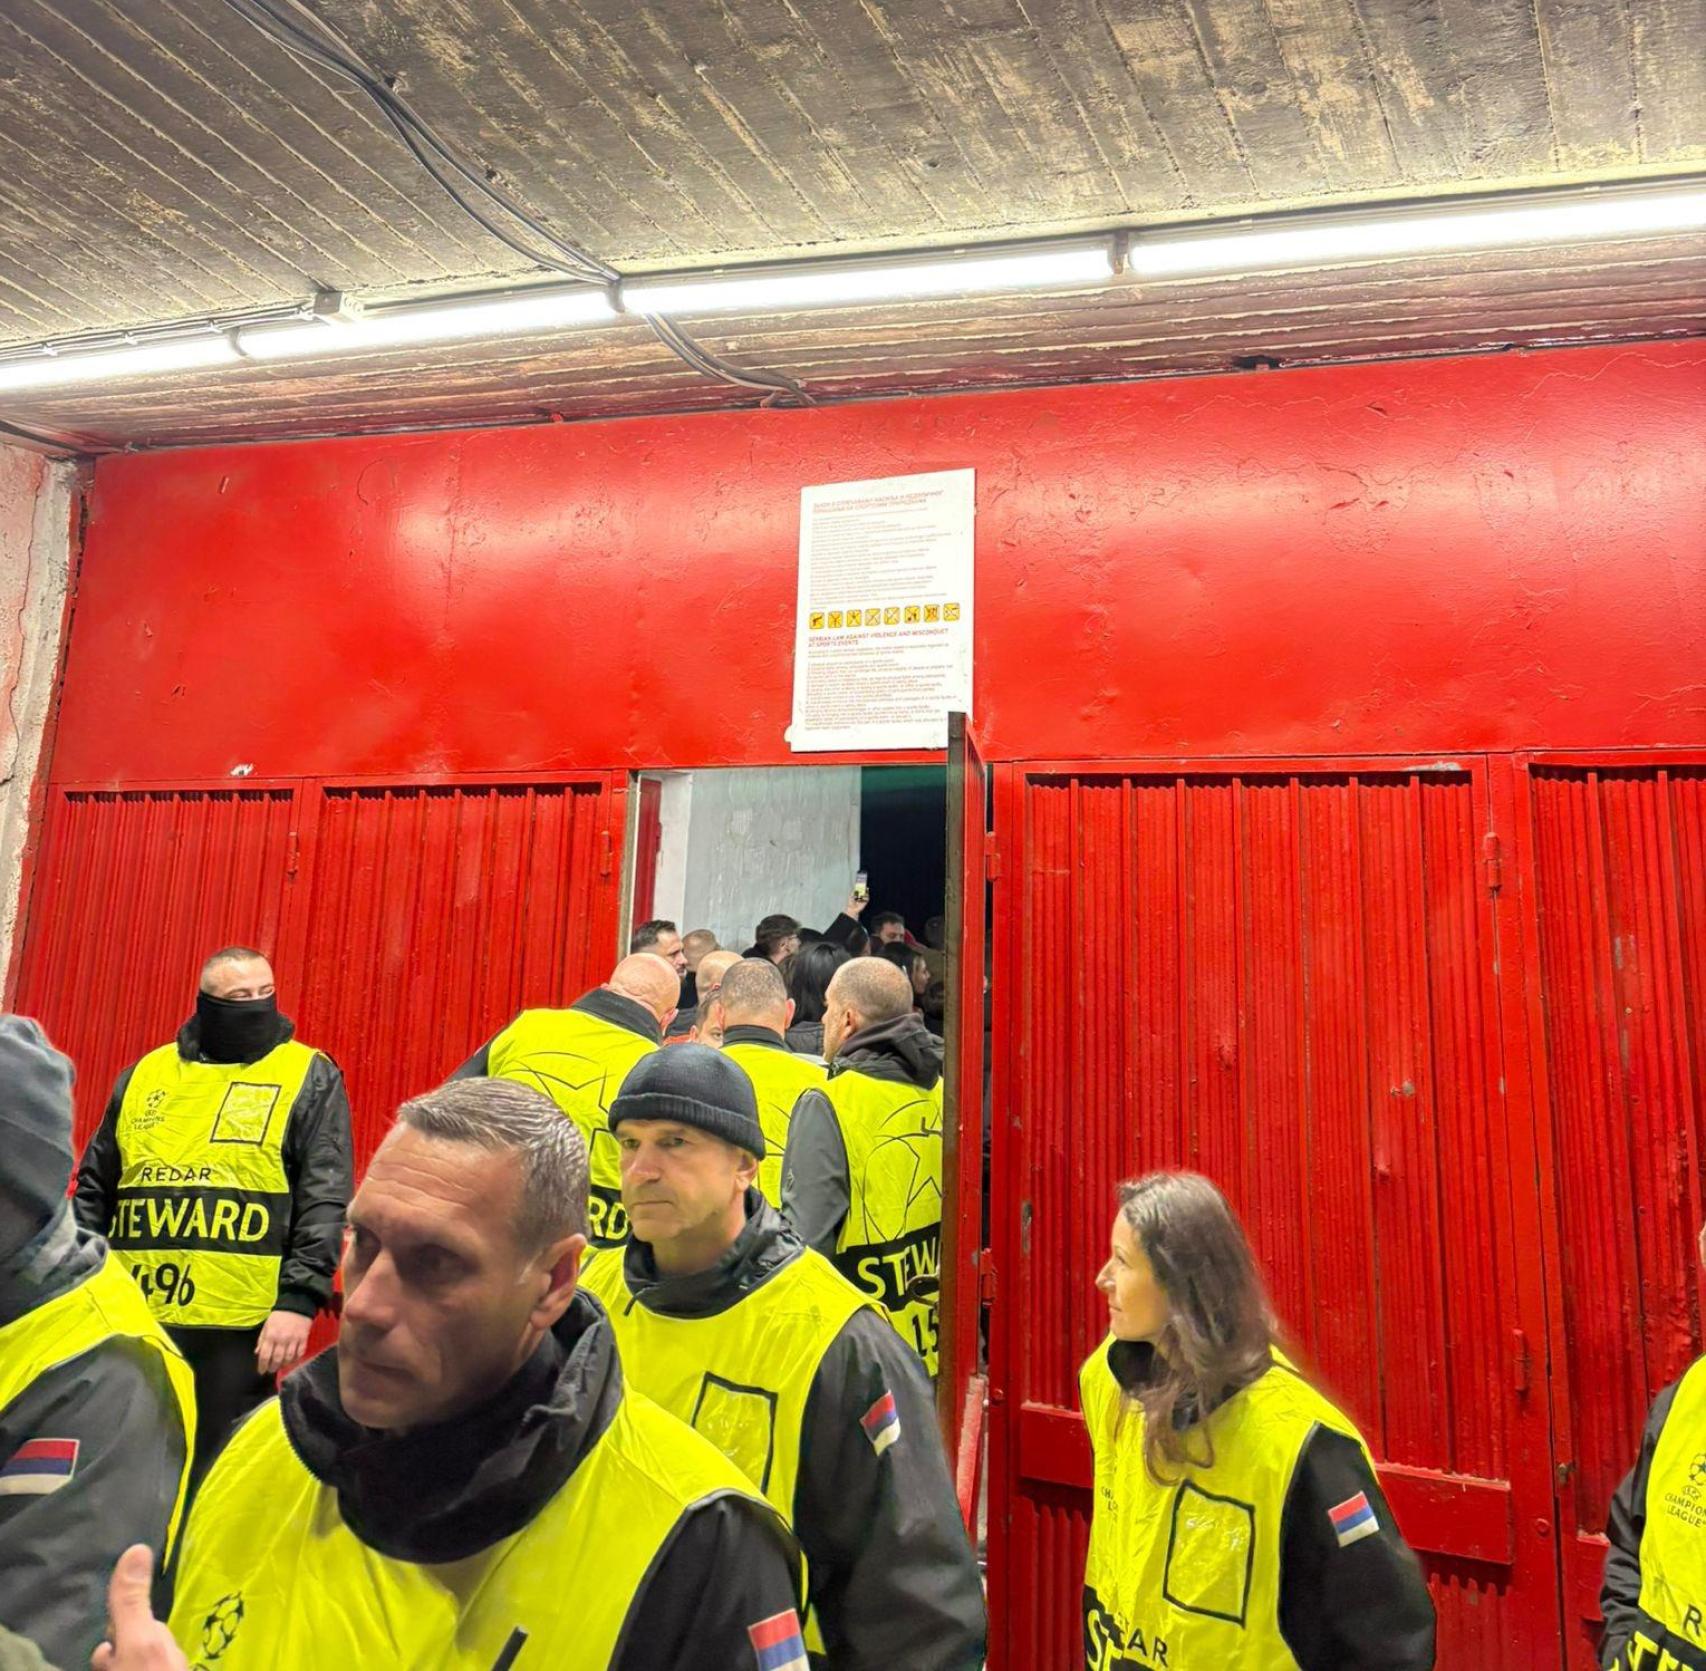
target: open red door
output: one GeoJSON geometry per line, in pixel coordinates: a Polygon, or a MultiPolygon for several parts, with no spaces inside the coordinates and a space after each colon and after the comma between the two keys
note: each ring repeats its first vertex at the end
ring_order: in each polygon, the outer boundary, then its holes
{"type": "Polygon", "coordinates": [[[946,1014],[940,1358],[938,1405],[944,1440],[958,1471],[963,1514],[975,1515],[978,1458],[981,1453],[983,1389],[980,1358],[982,1215],[984,1143],[984,1032],[986,969],[986,836],[987,802],[985,769],[965,714],[950,714],[947,779],[946,1014]]]}

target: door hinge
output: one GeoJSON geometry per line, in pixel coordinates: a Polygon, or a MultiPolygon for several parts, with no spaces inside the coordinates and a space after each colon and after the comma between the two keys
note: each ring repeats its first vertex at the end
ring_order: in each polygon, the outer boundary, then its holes
{"type": "Polygon", "coordinates": [[[1526,1331],[1519,1328],[1511,1331],[1512,1356],[1511,1374],[1514,1389],[1519,1396],[1526,1396],[1530,1389],[1531,1382],[1532,1356],[1526,1331]]]}
{"type": "Polygon", "coordinates": [[[983,1248],[978,1255],[978,1290],[979,1304],[992,1305],[996,1299],[997,1287],[997,1273],[990,1248],[983,1248]]]}
{"type": "Polygon", "coordinates": [[[1483,852],[1487,888],[1489,893],[1496,894],[1502,889],[1502,847],[1498,834],[1490,832],[1484,837],[1483,852]]]}
{"type": "Polygon", "coordinates": [[[613,854],[613,839],[611,830],[607,828],[600,831],[599,872],[600,878],[607,878],[612,874],[613,854]]]}
{"type": "Polygon", "coordinates": [[[1001,874],[1001,852],[994,832],[989,832],[985,834],[984,851],[985,880],[996,880],[1001,874]]]}
{"type": "Polygon", "coordinates": [[[288,834],[287,855],[285,873],[287,880],[293,881],[298,877],[300,857],[300,841],[299,832],[293,829],[288,834]]]}

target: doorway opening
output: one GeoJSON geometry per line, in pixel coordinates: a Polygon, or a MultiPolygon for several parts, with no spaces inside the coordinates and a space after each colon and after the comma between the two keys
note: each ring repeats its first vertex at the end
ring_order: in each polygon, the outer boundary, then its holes
{"type": "Polygon", "coordinates": [[[721,949],[744,954],[755,950],[758,925],[767,917],[785,915],[800,924],[804,940],[830,933],[851,949],[863,949],[850,924],[880,939],[899,935],[930,955],[931,974],[938,978],[946,888],[946,767],[931,764],[896,766],[792,766],[647,772],[638,774],[625,918],[628,933],[648,920],[671,920],[682,933],[707,930],[721,949]],[[879,926],[889,914],[899,914],[900,926],[879,926]],[[859,876],[865,876],[863,901],[854,898],[859,876]]]}

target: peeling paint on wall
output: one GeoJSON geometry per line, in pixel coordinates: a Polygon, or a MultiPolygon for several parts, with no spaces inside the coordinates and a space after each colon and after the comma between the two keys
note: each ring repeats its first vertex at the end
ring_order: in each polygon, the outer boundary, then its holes
{"type": "Polygon", "coordinates": [[[58,672],[70,568],[72,506],[77,484],[76,466],[0,444],[0,971],[9,965],[31,801],[58,672]]]}

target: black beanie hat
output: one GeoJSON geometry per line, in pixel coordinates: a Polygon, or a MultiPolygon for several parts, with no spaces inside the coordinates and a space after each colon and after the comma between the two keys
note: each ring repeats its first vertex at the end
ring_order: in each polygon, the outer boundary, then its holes
{"type": "Polygon", "coordinates": [[[629,1072],[609,1111],[608,1124],[613,1132],[624,1119],[672,1121],[698,1128],[763,1159],[767,1153],[753,1086],[744,1069],[719,1051],[697,1043],[664,1047],[642,1058],[629,1072]]]}

